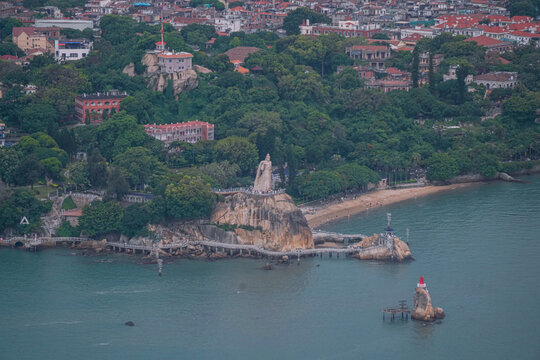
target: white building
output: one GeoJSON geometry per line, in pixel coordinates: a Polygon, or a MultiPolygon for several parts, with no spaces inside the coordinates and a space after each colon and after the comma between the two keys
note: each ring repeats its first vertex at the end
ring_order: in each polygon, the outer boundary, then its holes
{"type": "Polygon", "coordinates": [[[63,41],[55,40],[55,60],[59,62],[79,60],[87,56],[91,50],[92,46],[92,42],[82,40],[63,41]]]}
{"type": "Polygon", "coordinates": [[[234,32],[238,32],[242,31],[242,19],[239,17],[227,16],[225,17],[216,17],[214,20],[214,26],[217,32],[229,33],[234,32]]]}
{"type": "Polygon", "coordinates": [[[93,29],[93,25],[94,25],[92,20],[81,20],[59,19],[36,19],[35,22],[34,27],[39,28],[45,27],[50,28],[50,27],[69,28],[82,31],[87,28],[93,29]]]}
{"type": "Polygon", "coordinates": [[[473,82],[479,84],[484,85],[487,89],[506,88],[513,88],[517,85],[518,81],[518,76],[517,72],[493,72],[474,76],[473,82]]]}

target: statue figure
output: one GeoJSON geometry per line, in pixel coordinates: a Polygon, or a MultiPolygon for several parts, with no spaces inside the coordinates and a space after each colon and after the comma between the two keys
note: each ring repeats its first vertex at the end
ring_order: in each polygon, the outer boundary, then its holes
{"type": "Polygon", "coordinates": [[[257,170],[255,182],[253,187],[254,191],[258,191],[262,192],[271,191],[272,162],[270,160],[270,156],[271,155],[267,154],[265,160],[261,161],[259,165],[257,170]]]}

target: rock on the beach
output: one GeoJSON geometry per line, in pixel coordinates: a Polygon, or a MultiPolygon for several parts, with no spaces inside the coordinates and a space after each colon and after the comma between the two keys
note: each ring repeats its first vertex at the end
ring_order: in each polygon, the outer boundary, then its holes
{"type": "Polygon", "coordinates": [[[413,300],[414,308],[411,317],[416,320],[431,322],[437,319],[441,319],[445,317],[445,314],[442,308],[433,306],[429,292],[424,288],[417,287],[413,300]]]}

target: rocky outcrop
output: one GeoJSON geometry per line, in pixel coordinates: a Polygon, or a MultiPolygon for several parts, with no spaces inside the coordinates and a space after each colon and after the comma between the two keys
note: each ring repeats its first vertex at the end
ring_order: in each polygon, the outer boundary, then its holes
{"type": "Polygon", "coordinates": [[[443,309],[439,307],[434,307],[431,301],[431,298],[426,288],[417,287],[413,300],[414,308],[411,317],[416,320],[427,321],[429,322],[444,318],[445,314],[443,309]]]}
{"type": "Polygon", "coordinates": [[[212,70],[209,69],[205,67],[198,65],[193,65],[193,70],[194,70],[199,73],[205,74],[212,73],[212,70]]]}
{"type": "Polygon", "coordinates": [[[363,250],[363,251],[353,256],[362,260],[371,260],[390,261],[401,262],[407,260],[413,259],[412,254],[407,244],[398,238],[394,236],[388,239],[384,235],[378,234],[374,234],[373,236],[365,238],[359,243],[363,250]]]}
{"type": "Polygon", "coordinates": [[[152,75],[156,73],[159,73],[158,58],[156,54],[148,53],[143,56],[143,57],[141,61],[142,63],[146,68],[144,75],[147,76],[152,75]]]}
{"type": "Polygon", "coordinates": [[[211,222],[218,225],[226,225],[233,229],[239,244],[246,244],[260,246],[266,249],[277,251],[290,251],[298,248],[305,249],[314,247],[311,231],[303,214],[295,204],[290,196],[286,194],[281,194],[266,196],[238,193],[227,198],[215,206],[211,215],[211,222]]]}
{"type": "Polygon", "coordinates": [[[171,82],[174,96],[178,95],[184,91],[190,91],[198,87],[198,80],[197,73],[193,70],[187,70],[185,71],[172,73],[170,74],[165,73],[155,74],[149,77],[148,83],[151,88],[156,91],[163,92],[167,87],[170,80],[171,82]]]}
{"type": "Polygon", "coordinates": [[[135,76],[135,67],[134,63],[129,63],[131,64],[126,65],[122,72],[122,73],[126,74],[131,77],[135,76]]]}

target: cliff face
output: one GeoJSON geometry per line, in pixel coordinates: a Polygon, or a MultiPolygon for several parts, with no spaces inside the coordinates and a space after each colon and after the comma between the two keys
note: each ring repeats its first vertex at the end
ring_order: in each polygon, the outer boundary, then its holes
{"type": "Polygon", "coordinates": [[[311,231],[303,214],[295,204],[290,196],[286,194],[281,194],[270,196],[263,196],[238,193],[227,198],[215,206],[211,215],[211,222],[217,224],[225,224],[236,225],[235,231],[239,244],[247,244],[259,246],[273,251],[289,251],[298,248],[306,249],[314,247],[311,231]]]}
{"type": "Polygon", "coordinates": [[[437,319],[441,319],[445,317],[445,314],[442,308],[433,306],[430,296],[428,291],[424,288],[417,287],[414,297],[413,296],[414,309],[411,316],[414,319],[424,321],[433,321],[437,319]]]}

